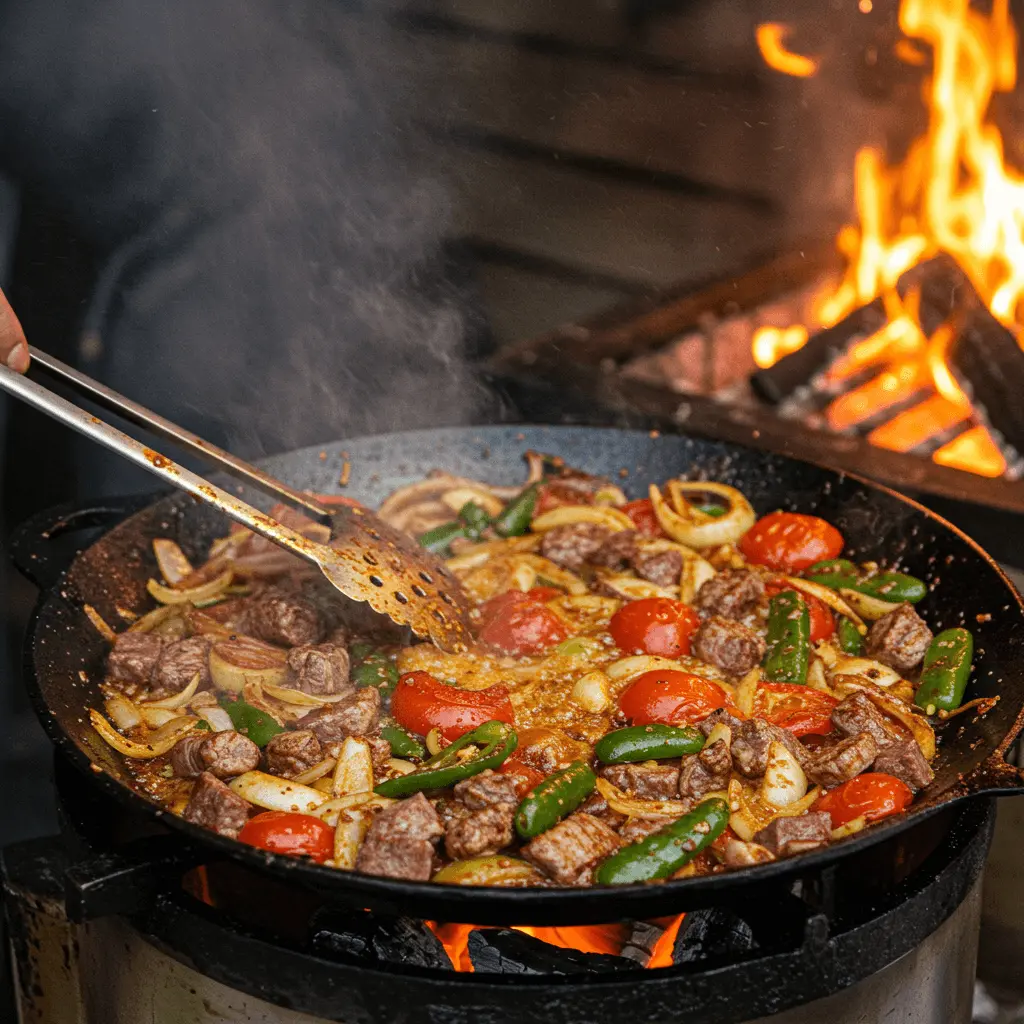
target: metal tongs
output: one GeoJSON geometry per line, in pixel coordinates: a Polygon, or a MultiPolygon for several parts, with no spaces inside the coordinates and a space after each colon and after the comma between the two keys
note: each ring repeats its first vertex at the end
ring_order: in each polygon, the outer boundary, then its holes
{"type": "Polygon", "coordinates": [[[294,489],[47,354],[31,346],[32,368],[42,369],[97,404],[290,505],[297,506],[331,528],[330,543],[319,543],[301,534],[81,408],[32,379],[0,364],[0,385],[6,391],[221,512],[247,528],[319,568],[330,583],[346,597],[364,603],[447,651],[464,649],[471,638],[467,602],[458,581],[435,556],[361,506],[324,507],[310,495],[294,489]]]}

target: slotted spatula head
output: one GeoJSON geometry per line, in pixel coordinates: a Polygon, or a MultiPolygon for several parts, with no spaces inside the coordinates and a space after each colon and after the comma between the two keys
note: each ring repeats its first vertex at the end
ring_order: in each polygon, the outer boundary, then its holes
{"type": "Polygon", "coordinates": [[[469,619],[469,604],[459,582],[438,558],[418,545],[414,539],[384,522],[371,512],[361,507],[341,507],[331,515],[331,541],[329,546],[318,545],[318,564],[330,582],[350,599],[366,602],[375,610],[399,624],[408,626],[418,635],[429,639],[446,652],[464,650],[472,640],[469,619]]]}

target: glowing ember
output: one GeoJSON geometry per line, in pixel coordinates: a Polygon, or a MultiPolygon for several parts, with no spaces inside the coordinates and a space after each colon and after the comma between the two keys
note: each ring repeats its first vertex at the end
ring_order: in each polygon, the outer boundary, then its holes
{"type": "MultiPolygon", "coordinates": [[[[630,936],[632,926],[622,923],[598,925],[553,927],[511,926],[512,930],[519,931],[557,947],[576,950],[581,952],[620,955],[630,936]]],[[[441,941],[455,970],[461,972],[474,972],[468,951],[468,940],[471,933],[481,926],[433,922],[427,921],[427,925],[441,941]]],[[[655,923],[664,929],[655,946],[647,968],[672,966],[675,940],[684,915],[659,919],[655,923]]]]}
{"type": "MultiPolygon", "coordinates": [[[[891,321],[881,331],[857,345],[829,375],[835,379],[849,376],[877,363],[886,372],[874,389],[881,410],[910,376],[918,384],[923,369],[942,401],[920,407],[914,417],[888,431],[871,435],[880,444],[900,450],[921,433],[924,413],[936,411],[934,433],[948,428],[958,408],[965,419],[970,406],[943,358],[952,335],[945,325],[928,339],[920,331],[911,297],[905,306],[893,291],[898,277],[912,266],[942,251],[954,256],[996,318],[1019,335],[1018,325],[1024,321],[1024,177],[1005,163],[1001,134],[987,118],[993,94],[1015,88],[1017,35],[1006,0],[993,0],[988,14],[972,7],[968,0],[901,0],[899,23],[905,37],[894,48],[899,59],[912,66],[924,66],[929,48],[932,68],[924,90],[930,123],[899,164],[888,165],[881,151],[866,146],[857,154],[854,171],[857,224],[843,227],[836,244],[847,263],[842,281],[820,302],[810,324],[760,330],[753,341],[756,364],[765,368],[802,345],[808,334],[836,322],[858,307],[882,295],[891,321]]],[[[986,431],[979,427],[937,450],[934,460],[985,475],[998,475],[1004,459],[986,431]]],[[[768,65],[797,77],[815,73],[817,62],[784,49],[785,27],[769,23],[758,28],[757,41],[768,65]]],[[[829,421],[850,426],[872,415],[862,404],[872,396],[863,394],[828,412],[829,421]]]]}

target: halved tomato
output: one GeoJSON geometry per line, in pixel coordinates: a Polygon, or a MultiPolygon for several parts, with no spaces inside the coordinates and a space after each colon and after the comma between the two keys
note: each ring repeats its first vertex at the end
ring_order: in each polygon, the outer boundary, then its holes
{"type": "Polygon", "coordinates": [[[307,814],[278,811],[265,811],[249,819],[240,831],[238,838],[242,842],[273,852],[295,856],[308,856],[321,864],[333,855],[334,829],[322,820],[307,814]]]}
{"type": "Polygon", "coordinates": [[[633,654],[647,654],[673,658],[689,654],[692,635],[701,624],[697,612],[681,601],[660,597],[644,599],[627,603],[614,614],[608,627],[616,644],[622,651],[633,654]]]}
{"type": "Polygon", "coordinates": [[[452,740],[488,721],[495,720],[514,725],[513,711],[506,687],[494,686],[483,690],[471,691],[443,684],[426,672],[416,671],[400,676],[392,698],[391,713],[400,726],[411,732],[424,736],[433,728],[438,728],[445,739],[452,740]]]}
{"type": "Polygon", "coordinates": [[[823,735],[833,730],[831,714],[838,700],[830,695],[802,684],[759,682],[754,697],[754,716],[791,731],[797,736],[823,735]]]}
{"type": "Polygon", "coordinates": [[[639,499],[626,504],[621,509],[630,519],[639,533],[645,537],[658,538],[666,536],[660,524],[650,499],[639,499]]]}
{"type": "Polygon", "coordinates": [[[788,573],[801,571],[822,560],[835,558],[842,552],[844,540],[840,532],[825,520],[815,516],[779,511],[775,511],[759,519],[739,541],[739,549],[750,562],[788,573]]]}
{"type": "Polygon", "coordinates": [[[519,656],[539,653],[569,637],[568,626],[543,603],[562,593],[552,587],[536,587],[527,592],[511,591],[497,596],[484,604],[481,609],[482,625],[478,635],[481,642],[503,653],[519,656]]]}
{"type": "Polygon", "coordinates": [[[634,726],[658,723],[676,725],[688,725],[701,721],[717,708],[726,707],[735,714],[730,695],[715,683],[702,677],[678,670],[655,670],[640,675],[619,696],[619,708],[634,726]]]}
{"type": "Polygon", "coordinates": [[[877,821],[905,810],[913,802],[913,791],[899,778],[882,773],[864,773],[823,794],[813,805],[813,810],[830,812],[833,828],[837,828],[862,816],[869,822],[877,821]]]}

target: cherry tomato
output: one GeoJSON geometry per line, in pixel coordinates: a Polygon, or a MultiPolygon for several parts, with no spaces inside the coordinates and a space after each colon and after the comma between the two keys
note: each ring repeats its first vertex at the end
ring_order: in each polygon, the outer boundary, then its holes
{"type": "Polygon", "coordinates": [[[802,684],[760,682],[755,692],[753,708],[755,717],[762,718],[775,725],[788,729],[797,736],[823,735],[833,730],[831,713],[839,701],[830,695],[802,684]]]}
{"type": "Polygon", "coordinates": [[[433,728],[438,728],[445,739],[453,740],[487,721],[496,720],[514,725],[513,710],[505,686],[494,686],[480,691],[470,691],[443,684],[426,672],[416,671],[401,676],[396,686],[392,699],[391,713],[400,726],[411,732],[424,736],[433,728]]]}
{"type": "Polygon", "coordinates": [[[333,855],[334,831],[327,823],[310,815],[279,811],[265,811],[249,819],[239,833],[238,839],[246,843],[272,852],[296,856],[307,855],[321,864],[333,855]]]}
{"type": "Polygon", "coordinates": [[[825,793],[814,803],[813,810],[830,812],[833,828],[837,828],[861,816],[869,822],[877,821],[905,810],[913,800],[913,791],[901,780],[883,773],[864,773],[825,793]]]}
{"type": "Polygon", "coordinates": [[[521,799],[545,778],[545,774],[517,757],[518,751],[504,761],[498,770],[500,774],[509,776],[514,782],[517,796],[521,799]]]}
{"type": "Polygon", "coordinates": [[[481,609],[483,624],[479,632],[479,641],[503,653],[519,656],[539,653],[569,637],[569,631],[565,623],[542,602],[561,593],[550,587],[537,587],[528,592],[511,591],[489,600],[481,609]]]}
{"type": "Polygon", "coordinates": [[[655,655],[673,658],[690,653],[691,636],[700,625],[700,618],[693,609],[681,602],[661,597],[644,599],[627,603],[614,614],[608,627],[617,646],[626,653],[655,655]]]}
{"type": "MultiPolygon", "coordinates": [[[[799,591],[799,595],[808,608],[810,623],[810,641],[813,643],[830,638],[835,632],[835,620],[832,612],[828,605],[818,598],[803,591],[799,591]]],[[[771,580],[766,583],[766,591],[769,598],[785,590],[793,590],[792,586],[781,580],[771,580]]]]}
{"type": "Polygon", "coordinates": [[[633,523],[637,531],[643,536],[656,538],[665,536],[650,499],[640,499],[628,503],[622,507],[621,511],[625,513],[633,523]]]}
{"type": "Polygon", "coordinates": [[[707,679],[679,670],[655,670],[643,674],[633,681],[619,697],[619,708],[634,726],[658,723],[676,725],[688,725],[701,721],[717,708],[726,707],[735,712],[730,697],[722,688],[707,679]]]}
{"type": "Polygon", "coordinates": [[[835,558],[842,552],[844,541],[839,531],[823,519],[808,515],[775,511],[758,520],[740,540],[739,549],[750,562],[763,565],[782,572],[796,572],[807,568],[818,561],[835,558]]]}

